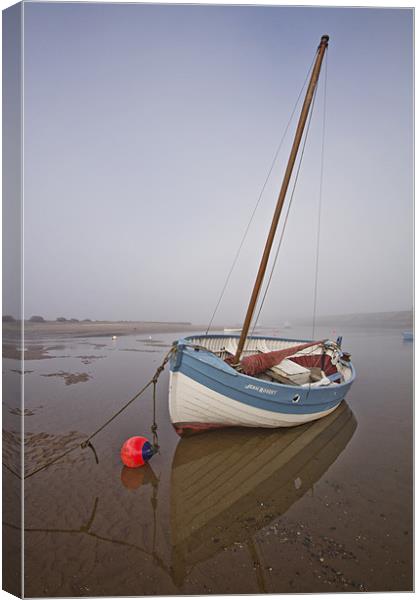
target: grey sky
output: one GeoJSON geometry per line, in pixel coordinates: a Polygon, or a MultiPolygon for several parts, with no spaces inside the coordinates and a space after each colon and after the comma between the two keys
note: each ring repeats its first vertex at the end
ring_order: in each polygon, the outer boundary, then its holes
{"type": "MultiPolygon", "coordinates": [[[[316,8],[54,4],[28,3],[24,7],[25,95],[25,313],[54,318],[61,315],[80,318],[208,321],[322,33],[329,33],[327,119],[318,303],[319,314],[411,309],[412,299],[412,10],[316,8]]],[[[321,138],[322,92],[321,84],[285,239],[261,322],[279,322],[312,313],[321,138]]],[[[239,322],[243,319],[292,140],[289,133],[215,322],[239,322]]]]}

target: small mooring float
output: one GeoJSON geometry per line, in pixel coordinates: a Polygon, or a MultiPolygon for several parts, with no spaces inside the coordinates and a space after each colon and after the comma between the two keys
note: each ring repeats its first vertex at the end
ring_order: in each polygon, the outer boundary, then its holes
{"type": "MultiPolygon", "coordinates": [[[[349,354],[341,349],[341,340],[303,340],[257,336],[249,334],[291,177],[308,118],[312,113],[314,97],[324,56],[328,46],[329,36],[323,35],[319,44],[271,225],[243,325],[239,334],[220,335],[204,334],[178,340],[170,361],[169,408],[172,423],[179,434],[233,426],[274,428],[295,426],[324,417],[336,409],[345,397],[354,381],[355,373],[349,354]]],[[[258,323],[259,313],[254,321],[258,323]]]]}

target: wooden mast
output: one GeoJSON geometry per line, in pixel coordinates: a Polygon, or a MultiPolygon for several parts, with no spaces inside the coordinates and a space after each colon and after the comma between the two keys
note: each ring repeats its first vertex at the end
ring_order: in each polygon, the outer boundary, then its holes
{"type": "Polygon", "coordinates": [[[259,268],[243,326],[237,350],[233,362],[234,364],[238,364],[244,347],[260,290],[263,281],[276,231],[293,169],[304,130],[310,107],[318,80],[325,51],[328,46],[329,36],[323,35],[318,47],[316,60],[314,65],[296,131],[288,163],[286,169],[268,236],[259,268]]]}

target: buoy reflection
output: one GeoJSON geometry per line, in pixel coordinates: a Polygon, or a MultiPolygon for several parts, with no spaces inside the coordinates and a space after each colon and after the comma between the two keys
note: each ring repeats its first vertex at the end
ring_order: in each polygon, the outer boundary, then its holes
{"type": "Polygon", "coordinates": [[[129,490],[136,490],[142,486],[150,484],[155,485],[159,482],[151,466],[147,463],[141,467],[135,468],[131,468],[124,466],[121,471],[121,481],[124,487],[129,490]]]}

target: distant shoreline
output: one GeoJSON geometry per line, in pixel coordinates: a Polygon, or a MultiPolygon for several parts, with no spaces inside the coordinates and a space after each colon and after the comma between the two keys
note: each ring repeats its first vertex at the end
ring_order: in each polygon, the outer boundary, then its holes
{"type": "MultiPolygon", "coordinates": [[[[193,332],[205,332],[208,326],[189,322],[135,321],[51,321],[35,322],[27,320],[24,323],[24,339],[33,340],[55,336],[82,337],[120,336],[136,334],[147,334],[193,332]]],[[[351,327],[371,329],[385,328],[390,329],[411,330],[413,326],[413,311],[396,311],[383,313],[365,313],[341,315],[322,316],[316,317],[316,326],[351,327]]],[[[19,336],[20,322],[16,321],[8,322],[4,320],[2,329],[4,339],[10,340],[17,340],[19,336]]],[[[240,329],[239,325],[224,324],[211,327],[211,331],[219,331],[226,327],[235,327],[240,329]]],[[[292,328],[309,324],[309,319],[296,319],[293,323],[292,328]]],[[[281,325],[268,324],[261,329],[278,328],[284,330],[281,325]]]]}
{"type": "MultiPolygon", "coordinates": [[[[25,338],[30,339],[60,335],[72,337],[85,337],[118,336],[136,334],[171,333],[172,332],[206,330],[206,326],[183,322],[128,321],[114,321],[64,322],[50,321],[38,322],[24,321],[24,332],[25,338]]],[[[8,338],[12,337],[16,337],[19,327],[19,321],[13,322],[3,322],[3,336],[8,338]]]]}
{"type": "MultiPolygon", "coordinates": [[[[383,328],[412,329],[413,325],[414,315],[413,311],[390,311],[386,312],[366,313],[361,313],[321,316],[316,316],[316,326],[323,326],[330,325],[337,326],[357,327],[368,328],[383,328]]],[[[295,322],[305,325],[309,324],[311,321],[307,319],[300,319],[295,322]]]]}

